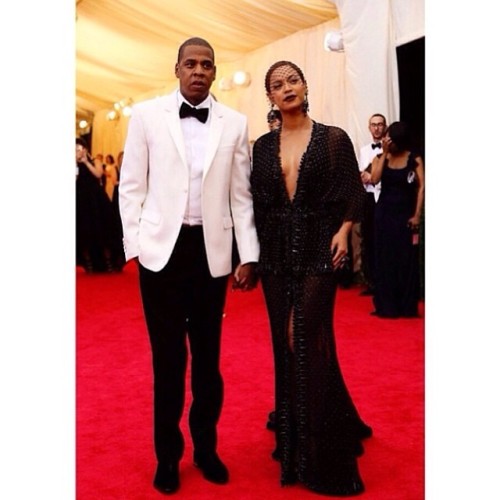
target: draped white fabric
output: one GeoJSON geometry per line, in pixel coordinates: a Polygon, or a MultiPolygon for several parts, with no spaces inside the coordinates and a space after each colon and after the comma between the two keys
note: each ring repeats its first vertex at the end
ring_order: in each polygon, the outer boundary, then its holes
{"type": "Polygon", "coordinates": [[[355,143],[359,146],[369,140],[367,125],[369,116],[377,111],[384,114],[390,122],[397,119],[399,115],[399,95],[396,53],[393,41],[393,29],[390,8],[390,0],[380,0],[376,2],[364,0],[336,0],[342,28],[346,58],[345,84],[346,88],[346,99],[344,103],[348,111],[348,122],[346,127],[355,143]]]}
{"type": "MultiPolygon", "coordinates": [[[[218,100],[248,115],[250,140],[255,139],[267,131],[266,115],[269,109],[264,87],[264,75],[271,64],[282,59],[293,61],[303,69],[308,83],[311,118],[324,123],[339,125],[347,131],[353,140],[356,150],[369,139],[367,124],[369,116],[375,112],[382,112],[390,122],[399,118],[399,93],[397,76],[396,47],[399,41],[403,43],[423,36],[423,0],[328,0],[335,8],[331,11],[332,19],[298,31],[270,42],[256,49],[245,52],[230,62],[224,62],[224,50],[220,50],[209,35],[201,33],[197,26],[199,16],[193,17],[191,31],[204,37],[213,44],[216,51],[217,79],[211,90],[218,100]],[[222,92],[218,87],[219,79],[232,76],[236,70],[244,70],[251,75],[251,85],[222,92]],[[344,40],[345,52],[329,52],[323,49],[324,35],[331,29],[341,30],[344,40]]],[[[157,34],[160,51],[165,54],[159,63],[162,69],[162,79],[151,78],[150,91],[132,93],[137,88],[127,87],[125,74],[120,77],[124,87],[119,91],[137,101],[172,91],[177,85],[174,73],[179,38],[178,34],[161,34],[161,29],[154,24],[151,29],[157,34]],[[160,41],[162,35],[171,39],[160,41]],[[172,38],[177,38],[175,45],[172,38]]],[[[109,107],[96,112],[93,127],[93,142],[92,153],[117,154],[123,148],[128,120],[123,116],[117,123],[106,120],[109,107]]],[[[233,2],[200,2],[212,8],[202,12],[207,17],[213,8],[215,17],[220,21],[220,4],[225,5],[229,15],[233,2]]],[[[228,37],[228,46],[235,34],[230,27],[204,20],[228,37]]],[[[273,28],[263,21],[266,30],[278,28],[281,17],[277,15],[273,28]]],[[[136,63],[128,63],[136,73],[143,62],[139,59],[136,63]]],[[[289,1],[276,2],[281,7],[289,1]]],[[[276,3],[268,2],[270,10],[276,3]]],[[[157,0],[140,3],[149,5],[157,0]]],[[[309,4],[324,4],[310,0],[309,4]]],[[[132,0],[123,0],[128,4],[133,4],[132,0]]],[[[255,18],[252,25],[259,24],[255,18]]]]}
{"type": "Polygon", "coordinates": [[[358,151],[361,145],[369,141],[368,120],[371,114],[378,112],[385,115],[389,123],[399,119],[399,93],[396,46],[424,36],[423,0],[331,0],[338,8],[346,56],[346,66],[344,81],[346,88],[344,104],[348,118],[345,127],[353,140],[358,151]]]}

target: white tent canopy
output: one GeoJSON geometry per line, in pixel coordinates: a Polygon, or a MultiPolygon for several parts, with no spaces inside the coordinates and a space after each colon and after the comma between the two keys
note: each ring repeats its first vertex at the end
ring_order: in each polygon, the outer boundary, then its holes
{"type": "Polygon", "coordinates": [[[424,0],[263,0],[183,0],[182,4],[171,0],[77,0],[76,49],[76,117],[92,119],[92,153],[116,154],[123,148],[128,120],[122,113],[119,120],[110,121],[105,118],[115,103],[126,100],[136,102],[172,91],[177,85],[174,70],[178,47],[185,39],[195,35],[207,39],[216,50],[217,80],[211,88],[217,99],[248,115],[250,139],[255,139],[267,130],[266,117],[268,106],[263,84],[265,72],[273,62],[283,59],[291,60],[303,69],[308,82],[311,117],[320,122],[339,125],[347,130],[357,147],[368,139],[367,119],[374,112],[383,112],[391,122],[399,117],[399,93],[397,83],[396,46],[424,36],[424,0]],[[344,44],[344,52],[329,52],[324,49],[324,37],[329,30],[341,32],[344,44]],[[220,88],[239,70],[246,72],[252,80],[248,86],[224,90],[220,88]]]}

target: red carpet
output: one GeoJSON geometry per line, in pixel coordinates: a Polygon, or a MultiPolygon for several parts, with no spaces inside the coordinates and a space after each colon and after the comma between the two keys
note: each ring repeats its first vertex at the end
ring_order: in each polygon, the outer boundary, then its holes
{"type": "MultiPolygon", "coordinates": [[[[152,439],[152,374],[149,345],[141,308],[135,264],[128,264],[123,273],[114,275],[87,275],[78,268],[76,280],[77,314],[77,473],[76,484],[78,500],[140,500],[164,498],[151,487],[155,463],[152,439]]],[[[362,417],[374,430],[374,436],[365,442],[365,453],[359,462],[366,491],[360,498],[367,500],[422,500],[424,496],[424,319],[381,319],[368,315],[372,309],[371,298],[359,296],[360,288],[338,291],[335,323],[338,354],[347,385],[362,417]]],[[[224,325],[221,366],[225,382],[225,402],[219,426],[219,453],[230,469],[231,478],[229,485],[219,486],[206,482],[192,463],[192,448],[185,417],[182,423],[187,444],[181,467],[181,489],[171,498],[190,499],[274,499],[316,498],[320,496],[298,486],[282,488],[279,483],[279,465],[269,457],[274,445],[273,434],[265,428],[268,413],[273,407],[273,378],[270,336],[261,289],[249,293],[229,292],[224,325]]],[[[191,402],[188,392],[186,410],[191,402]]]]}

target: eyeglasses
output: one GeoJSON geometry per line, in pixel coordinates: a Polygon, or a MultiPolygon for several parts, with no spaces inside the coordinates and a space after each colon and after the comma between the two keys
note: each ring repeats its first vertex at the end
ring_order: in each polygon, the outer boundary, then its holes
{"type": "Polygon", "coordinates": [[[385,127],[385,124],[383,123],[370,123],[370,126],[373,127],[385,127]]]}

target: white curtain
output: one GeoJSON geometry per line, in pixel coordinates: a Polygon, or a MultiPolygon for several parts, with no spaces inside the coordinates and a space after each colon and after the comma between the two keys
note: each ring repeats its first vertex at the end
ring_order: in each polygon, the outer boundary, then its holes
{"type": "Polygon", "coordinates": [[[358,151],[361,145],[369,141],[368,122],[369,116],[377,112],[384,114],[389,123],[399,118],[399,91],[397,75],[397,64],[395,48],[393,42],[393,28],[390,12],[390,0],[335,0],[339,13],[346,58],[346,69],[345,73],[346,97],[345,104],[349,118],[348,129],[358,151]]]}

